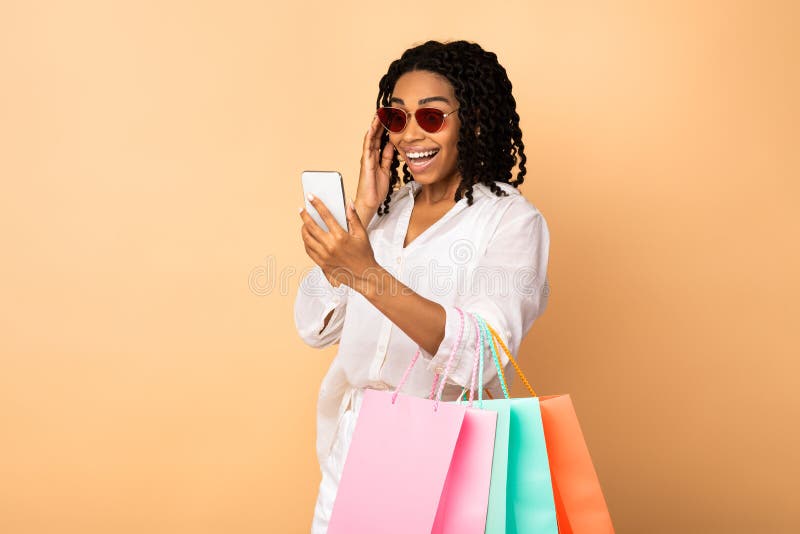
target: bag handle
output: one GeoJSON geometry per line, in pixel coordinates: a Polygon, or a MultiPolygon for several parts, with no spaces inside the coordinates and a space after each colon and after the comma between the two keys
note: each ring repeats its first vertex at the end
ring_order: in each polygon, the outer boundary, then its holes
{"type": "Polygon", "coordinates": [[[494,364],[501,386],[503,394],[506,399],[510,398],[507,385],[507,381],[504,374],[502,366],[500,364],[499,357],[497,354],[497,349],[496,344],[489,331],[486,322],[482,317],[478,316],[478,320],[481,326],[481,328],[489,342],[489,347],[492,354],[492,361],[494,364]]]}
{"type": "MultiPolygon", "coordinates": [[[[479,405],[482,409],[483,403],[483,392],[485,391],[489,399],[493,398],[489,392],[483,388],[483,340],[487,338],[492,355],[492,360],[495,366],[500,381],[505,399],[510,399],[506,378],[497,353],[497,345],[500,345],[519,375],[532,397],[538,396],[532,387],[508,348],[494,329],[478,314],[471,312],[466,312],[472,317],[473,321],[480,324],[480,327],[476,324],[479,331],[480,349],[480,355],[476,347],[476,362],[480,363],[479,405]]],[[[472,385],[470,389],[470,401],[469,406],[472,407],[472,396],[475,386],[475,374],[473,368],[473,376],[472,385]]],[[[468,390],[464,387],[461,394],[457,402],[463,402],[464,395],[468,390]]]]}
{"type": "Polygon", "coordinates": [[[476,377],[475,368],[477,363],[478,371],[478,387],[477,385],[479,407],[483,408],[483,387],[484,365],[484,334],[478,323],[478,318],[473,314],[469,314],[472,320],[476,331],[476,340],[475,361],[473,365],[473,371],[470,392],[469,402],[468,406],[472,408],[474,395],[476,387],[476,377]]]}
{"type": "MultiPolygon", "coordinates": [[[[434,380],[430,394],[428,398],[432,400],[438,384],[439,390],[437,398],[441,400],[446,379],[440,380],[441,376],[437,373],[434,378],[434,380]]],[[[478,365],[478,342],[476,338],[475,355],[473,365],[471,384],[473,389],[476,379],[476,369],[478,365]]],[[[463,315],[464,313],[460,308],[456,307],[454,308],[462,314],[462,334],[463,332],[463,315]]],[[[468,316],[475,322],[473,314],[469,312],[465,312],[467,316],[468,316]]],[[[471,393],[469,407],[472,407],[473,391],[471,388],[471,393]]],[[[460,336],[455,345],[454,350],[460,345],[460,336]]],[[[464,392],[463,390],[462,393],[459,397],[463,396],[464,392]]],[[[481,348],[481,359],[482,357],[482,345],[481,348]]],[[[481,373],[482,371],[482,360],[481,363],[481,373]]],[[[482,393],[481,395],[481,403],[482,401],[482,393]]],[[[477,332],[477,324],[476,327],[477,332]]]]}
{"type": "Polygon", "coordinates": [[[484,330],[479,326],[478,319],[474,313],[467,312],[473,323],[476,334],[472,375],[469,389],[464,387],[457,401],[459,403],[463,402],[464,394],[469,391],[469,396],[468,407],[473,407],[474,396],[476,389],[476,378],[480,385],[477,387],[479,407],[483,409],[483,394],[484,390],[483,386],[484,366],[484,348],[483,344],[484,338],[484,330]]]}
{"type": "Polygon", "coordinates": [[[534,398],[538,396],[532,387],[508,348],[492,326],[485,322],[481,316],[476,316],[484,331],[488,330],[487,337],[491,337],[490,346],[494,361],[505,397],[510,398],[507,387],[507,381],[497,354],[496,345],[500,346],[509,359],[520,378],[527,389],[534,398]]]}
{"type": "MultiPolygon", "coordinates": [[[[457,350],[460,345],[464,330],[464,313],[460,308],[456,307],[460,317],[460,325],[458,337],[453,347],[449,358],[446,364],[439,387],[439,391],[436,397],[434,407],[434,411],[438,411],[438,406],[443,392],[444,386],[457,350]]],[[[404,374],[401,379],[392,396],[392,405],[396,402],[397,396],[407,380],[410,373],[413,367],[419,358],[422,349],[418,348],[416,352],[404,374]]],[[[430,397],[432,399],[440,376],[437,372],[435,376],[433,386],[430,397]]]]}

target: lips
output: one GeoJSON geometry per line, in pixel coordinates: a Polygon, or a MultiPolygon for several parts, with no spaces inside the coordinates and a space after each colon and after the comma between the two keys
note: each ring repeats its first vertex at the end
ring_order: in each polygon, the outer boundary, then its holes
{"type": "Polygon", "coordinates": [[[438,151],[436,154],[429,158],[423,159],[417,161],[410,158],[406,158],[406,163],[412,173],[418,173],[424,171],[435,160],[438,155],[438,151]]]}
{"type": "Polygon", "coordinates": [[[436,158],[440,150],[439,148],[430,148],[414,147],[410,148],[404,149],[406,166],[407,165],[410,171],[418,173],[424,171],[436,158]]]}

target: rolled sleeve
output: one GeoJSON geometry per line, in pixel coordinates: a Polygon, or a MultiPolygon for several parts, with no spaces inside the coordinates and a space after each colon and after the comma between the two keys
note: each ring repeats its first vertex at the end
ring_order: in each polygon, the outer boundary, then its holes
{"type": "Polygon", "coordinates": [[[334,288],[327,279],[319,266],[314,266],[301,281],[295,301],[294,308],[294,318],[297,331],[302,340],[307,344],[315,348],[323,348],[339,342],[344,322],[349,287],[343,284],[334,288]],[[327,325],[324,324],[324,319],[332,309],[333,313],[327,325]]]}
{"type": "MultiPolygon", "coordinates": [[[[428,361],[428,369],[433,372],[443,372],[458,340],[461,320],[457,309],[479,315],[496,331],[513,355],[517,355],[522,340],[531,328],[534,322],[545,310],[549,295],[547,268],[549,256],[549,232],[545,219],[538,210],[523,198],[506,211],[488,244],[485,253],[471,277],[468,295],[458,295],[454,305],[443,305],[446,312],[444,337],[436,353],[432,355],[423,350],[422,354],[428,361]]],[[[465,312],[464,331],[455,353],[447,381],[465,387],[470,384],[476,349],[477,331],[470,316],[465,312]]],[[[484,339],[484,387],[498,375],[491,362],[492,355],[488,339],[484,339]]],[[[497,352],[504,368],[508,363],[508,358],[498,345],[497,352]]]]}

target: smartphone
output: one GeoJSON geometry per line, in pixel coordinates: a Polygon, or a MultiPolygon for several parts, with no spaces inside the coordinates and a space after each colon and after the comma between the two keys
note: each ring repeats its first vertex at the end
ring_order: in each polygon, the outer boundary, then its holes
{"type": "Polygon", "coordinates": [[[328,227],[312,204],[308,200],[307,196],[309,192],[322,201],[343,229],[349,232],[345,206],[345,195],[342,176],[338,171],[303,171],[302,176],[302,184],[306,211],[324,231],[330,231],[328,227]]]}

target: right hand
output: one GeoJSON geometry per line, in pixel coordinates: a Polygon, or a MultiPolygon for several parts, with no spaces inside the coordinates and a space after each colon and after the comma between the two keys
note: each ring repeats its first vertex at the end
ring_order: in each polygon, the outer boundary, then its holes
{"type": "Polygon", "coordinates": [[[389,191],[390,168],[395,148],[390,141],[381,152],[380,145],[383,128],[375,113],[369,129],[365,136],[362,153],[360,173],[356,196],[354,202],[364,225],[368,224],[380,205],[385,199],[389,191]]]}

